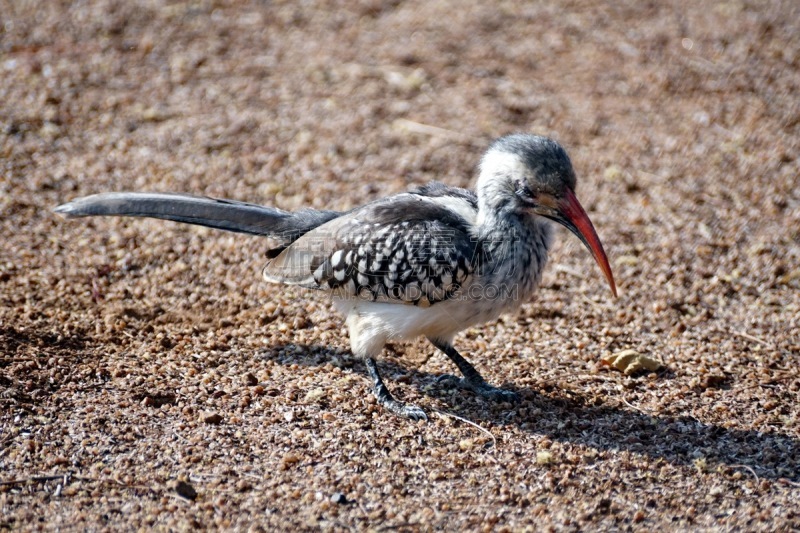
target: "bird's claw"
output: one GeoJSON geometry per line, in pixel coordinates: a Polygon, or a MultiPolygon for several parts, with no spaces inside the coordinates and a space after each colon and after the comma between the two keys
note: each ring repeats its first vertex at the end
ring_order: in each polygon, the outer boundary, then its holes
{"type": "Polygon", "coordinates": [[[428,421],[428,418],[425,412],[419,407],[413,404],[409,404],[396,400],[393,398],[379,398],[378,401],[383,407],[396,414],[415,421],[421,420],[428,421]]]}
{"type": "Polygon", "coordinates": [[[478,382],[448,374],[444,374],[436,379],[437,384],[447,384],[471,391],[483,397],[496,402],[505,402],[513,404],[519,403],[521,399],[519,395],[512,391],[492,386],[483,380],[478,382]]]}
{"type": "Polygon", "coordinates": [[[415,405],[411,404],[405,404],[400,414],[412,420],[416,421],[421,420],[428,421],[428,417],[426,413],[419,407],[415,405]]]}
{"type": "Polygon", "coordinates": [[[469,388],[463,383],[465,382],[464,378],[460,378],[454,375],[450,374],[439,375],[434,381],[439,385],[462,388],[469,388]]]}
{"type": "Polygon", "coordinates": [[[512,404],[518,404],[521,400],[520,396],[515,392],[497,387],[492,386],[484,382],[484,383],[471,386],[471,390],[483,397],[498,402],[506,402],[512,404]]]}

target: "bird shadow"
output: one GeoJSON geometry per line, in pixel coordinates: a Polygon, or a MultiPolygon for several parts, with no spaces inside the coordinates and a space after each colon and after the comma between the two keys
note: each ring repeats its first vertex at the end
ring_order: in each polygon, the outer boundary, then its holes
{"type": "MultiPolygon", "coordinates": [[[[768,432],[754,430],[732,429],[698,420],[688,415],[677,416],[653,414],[601,403],[594,397],[588,398],[575,393],[554,388],[551,396],[526,388],[511,388],[523,398],[519,405],[496,404],[465,391],[444,387],[437,383],[439,375],[402,366],[390,360],[382,360],[380,366],[389,386],[398,375],[404,375],[420,392],[446,404],[450,412],[473,421],[485,421],[498,426],[515,426],[532,434],[545,436],[552,440],[581,445],[604,451],[625,451],[649,456],[672,464],[712,470],[719,467],[752,469],[759,477],[776,480],[783,478],[795,483],[800,481],[800,439],[776,430],[768,432]]],[[[320,366],[335,360],[340,366],[365,376],[364,388],[367,394],[369,383],[364,365],[348,351],[319,346],[287,344],[259,352],[259,357],[274,360],[282,364],[298,364],[310,366],[320,366]]]]}

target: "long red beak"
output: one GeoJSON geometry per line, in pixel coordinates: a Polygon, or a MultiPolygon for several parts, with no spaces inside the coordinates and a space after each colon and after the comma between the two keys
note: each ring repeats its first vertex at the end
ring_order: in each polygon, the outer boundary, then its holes
{"type": "Polygon", "coordinates": [[[558,209],[563,218],[556,220],[575,234],[588,248],[606,277],[614,296],[617,297],[616,286],[609,263],[601,242],[592,223],[572,190],[567,187],[565,197],[559,201],[558,209]]]}

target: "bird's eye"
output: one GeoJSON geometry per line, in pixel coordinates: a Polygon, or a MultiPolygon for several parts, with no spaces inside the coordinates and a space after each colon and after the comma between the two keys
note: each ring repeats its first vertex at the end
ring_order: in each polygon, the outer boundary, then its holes
{"type": "Polygon", "coordinates": [[[516,193],[521,199],[527,203],[533,203],[534,199],[534,195],[531,189],[526,185],[520,182],[517,187],[516,193]]]}

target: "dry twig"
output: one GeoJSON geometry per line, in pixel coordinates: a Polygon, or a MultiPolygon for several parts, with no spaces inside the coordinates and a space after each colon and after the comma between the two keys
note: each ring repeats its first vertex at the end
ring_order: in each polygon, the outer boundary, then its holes
{"type": "Polygon", "coordinates": [[[621,400],[624,404],[633,409],[644,414],[651,416],[651,413],[641,408],[635,406],[628,402],[625,398],[621,398],[621,400]]]}
{"type": "Polygon", "coordinates": [[[755,479],[756,483],[759,483],[760,480],[758,476],[753,468],[747,465],[741,464],[736,464],[732,465],[729,465],[733,468],[743,468],[747,470],[752,474],[755,479]]]}
{"type": "Polygon", "coordinates": [[[447,416],[468,424],[476,428],[488,436],[492,440],[493,444],[493,448],[496,448],[497,441],[493,434],[486,429],[475,423],[467,419],[451,413],[436,409],[435,408],[434,412],[441,416],[447,416]]]}

